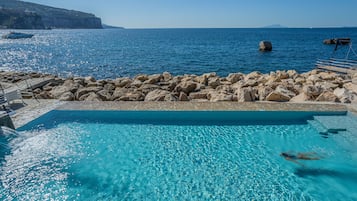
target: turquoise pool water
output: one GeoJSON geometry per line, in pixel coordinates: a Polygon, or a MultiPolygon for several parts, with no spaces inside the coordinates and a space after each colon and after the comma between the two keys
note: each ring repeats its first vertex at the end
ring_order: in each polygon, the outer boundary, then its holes
{"type": "Polygon", "coordinates": [[[356,133],[350,129],[323,133],[313,120],[316,115],[342,115],[350,120],[354,118],[343,114],[335,114],[304,112],[135,112],[73,111],[52,111],[18,130],[19,136],[2,136],[0,160],[0,200],[357,200],[357,140],[356,133]],[[304,166],[287,161],[279,155],[282,151],[303,152],[315,152],[323,158],[315,161],[300,161],[304,166]]]}

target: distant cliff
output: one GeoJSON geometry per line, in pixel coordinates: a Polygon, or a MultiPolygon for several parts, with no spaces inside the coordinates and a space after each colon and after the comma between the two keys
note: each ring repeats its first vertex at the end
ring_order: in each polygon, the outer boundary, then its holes
{"type": "Polygon", "coordinates": [[[102,28],[101,19],[92,14],[76,11],[57,8],[16,0],[0,0],[0,28],[17,29],[39,29],[58,28],[81,29],[91,29],[102,28]]]}

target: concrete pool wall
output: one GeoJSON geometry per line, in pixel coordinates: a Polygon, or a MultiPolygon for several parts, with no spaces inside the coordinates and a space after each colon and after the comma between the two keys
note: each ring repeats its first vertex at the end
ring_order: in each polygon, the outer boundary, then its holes
{"type": "Polygon", "coordinates": [[[26,100],[27,105],[24,107],[16,110],[16,114],[11,116],[12,119],[16,128],[20,127],[33,120],[54,109],[59,110],[127,110],[138,111],[142,110],[163,111],[303,111],[326,112],[338,112],[357,111],[357,107],[352,107],[345,104],[323,103],[287,103],[265,102],[242,102],[244,103],[236,102],[122,102],[118,101],[108,102],[69,102],[54,100],[40,100],[39,102],[31,100],[26,100]]]}

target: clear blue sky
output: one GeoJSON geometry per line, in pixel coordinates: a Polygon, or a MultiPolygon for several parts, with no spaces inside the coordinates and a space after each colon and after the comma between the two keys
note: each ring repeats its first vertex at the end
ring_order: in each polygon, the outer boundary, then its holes
{"type": "Polygon", "coordinates": [[[357,26],[357,0],[100,0],[24,0],[41,4],[93,13],[97,16],[102,18],[103,23],[130,28],[192,28],[190,27],[202,28],[206,27],[213,28],[230,27],[234,28],[247,27],[260,27],[273,24],[279,24],[290,27],[325,27],[348,26],[357,26]]]}

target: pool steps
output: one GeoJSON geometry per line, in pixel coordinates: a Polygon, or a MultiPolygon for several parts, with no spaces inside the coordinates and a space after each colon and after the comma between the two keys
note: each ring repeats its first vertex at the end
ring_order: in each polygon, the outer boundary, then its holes
{"type": "Polygon", "coordinates": [[[315,120],[308,120],[307,122],[321,134],[327,134],[328,132],[327,128],[325,127],[319,122],[315,120]]]}
{"type": "Polygon", "coordinates": [[[357,130],[357,119],[348,115],[344,116],[315,116],[314,115],[313,120],[308,120],[308,123],[316,129],[320,134],[335,133],[343,132],[348,131],[352,133],[357,130]]]}

